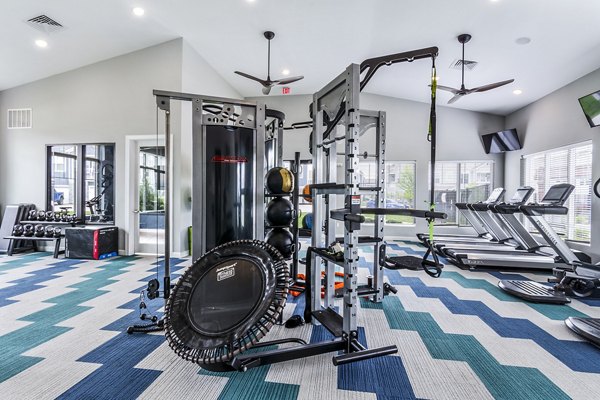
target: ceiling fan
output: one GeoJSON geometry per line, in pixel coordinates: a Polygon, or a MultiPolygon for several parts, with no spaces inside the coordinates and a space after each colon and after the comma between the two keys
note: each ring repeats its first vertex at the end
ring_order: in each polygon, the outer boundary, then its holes
{"type": "Polygon", "coordinates": [[[460,89],[456,89],[448,86],[437,85],[437,88],[443,90],[451,92],[454,96],[448,101],[448,105],[455,102],[462,97],[469,94],[478,92],[482,92],[497,88],[513,82],[514,79],[507,80],[486,85],[485,85],[470,89],[465,88],[464,81],[464,74],[465,62],[464,49],[465,43],[469,42],[472,36],[468,34],[460,34],[457,38],[462,45],[462,80],[460,89]]]}
{"type": "Polygon", "coordinates": [[[263,34],[268,41],[268,71],[266,80],[261,79],[245,73],[238,71],[233,71],[237,74],[246,78],[259,82],[263,86],[262,90],[263,94],[268,95],[270,92],[272,87],[276,85],[283,85],[298,81],[304,78],[303,76],[299,76],[274,80],[271,80],[270,75],[270,44],[275,35],[273,31],[265,31],[263,34]]]}

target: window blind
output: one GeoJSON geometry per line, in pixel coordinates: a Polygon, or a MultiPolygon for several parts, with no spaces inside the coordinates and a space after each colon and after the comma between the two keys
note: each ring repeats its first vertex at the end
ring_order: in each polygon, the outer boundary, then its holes
{"type": "MultiPolygon", "coordinates": [[[[535,190],[533,201],[539,202],[550,187],[555,184],[564,183],[569,183],[575,186],[575,189],[565,206],[569,207],[569,214],[564,216],[553,215],[544,216],[556,232],[572,240],[590,242],[591,210],[592,144],[588,142],[581,144],[527,156],[524,159],[522,175],[526,185],[532,186],[535,190]]],[[[529,223],[529,229],[533,229],[529,223]]]]}

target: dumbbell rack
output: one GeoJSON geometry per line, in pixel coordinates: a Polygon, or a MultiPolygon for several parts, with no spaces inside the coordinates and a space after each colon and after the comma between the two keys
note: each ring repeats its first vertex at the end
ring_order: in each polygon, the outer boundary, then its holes
{"type": "MultiPolygon", "coordinates": [[[[29,241],[33,246],[27,250],[39,251],[38,250],[37,242],[49,242],[53,241],[55,242],[54,246],[53,257],[56,258],[60,255],[65,253],[65,250],[60,250],[60,245],[62,240],[65,236],[64,233],[57,237],[16,236],[10,236],[6,238],[10,240],[9,248],[6,255],[12,256],[15,252],[15,244],[21,241],[29,241]]],[[[80,221],[65,222],[22,220],[20,224],[44,225],[51,226],[69,226],[74,227],[81,224],[80,221]]],[[[21,250],[16,251],[21,253],[21,250]]]]}

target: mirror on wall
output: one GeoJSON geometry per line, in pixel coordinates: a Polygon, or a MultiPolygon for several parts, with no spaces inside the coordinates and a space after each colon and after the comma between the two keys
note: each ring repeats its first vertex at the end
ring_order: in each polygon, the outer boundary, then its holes
{"type": "Polygon", "coordinates": [[[115,144],[59,144],[61,145],[47,145],[47,195],[46,208],[55,212],[64,212],[74,215],[86,223],[114,224],[114,176],[115,144]]]}

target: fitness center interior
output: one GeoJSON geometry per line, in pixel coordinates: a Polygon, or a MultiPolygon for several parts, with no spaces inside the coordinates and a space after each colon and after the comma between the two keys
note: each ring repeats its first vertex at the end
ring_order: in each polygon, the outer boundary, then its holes
{"type": "Polygon", "coordinates": [[[600,399],[600,2],[590,0],[559,2],[492,0],[445,1],[273,0],[190,1],[109,0],[92,2],[23,0],[1,3],[0,22],[0,250],[0,398],[5,399],[382,399],[600,399]]]}

